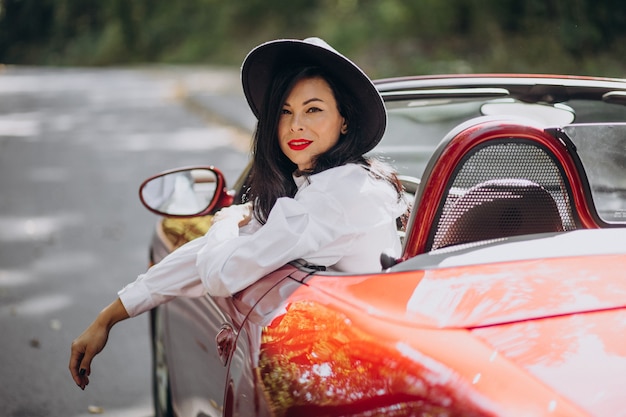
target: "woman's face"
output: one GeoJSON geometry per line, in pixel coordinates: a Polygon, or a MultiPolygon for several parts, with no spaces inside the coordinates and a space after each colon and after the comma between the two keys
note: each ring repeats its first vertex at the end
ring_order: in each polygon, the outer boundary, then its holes
{"type": "Polygon", "coordinates": [[[312,169],[315,157],[327,151],[337,143],[341,134],[347,131],[346,121],[339,112],[337,103],[330,85],[321,77],[300,79],[292,89],[283,105],[278,126],[278,138],[281,151],[302,171],[312,169]]]}

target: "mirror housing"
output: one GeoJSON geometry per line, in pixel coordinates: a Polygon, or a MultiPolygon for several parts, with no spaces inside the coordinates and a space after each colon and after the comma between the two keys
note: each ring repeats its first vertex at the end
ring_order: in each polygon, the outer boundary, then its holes
{"type": "Polygon", "coordinates": [[[139,188],[139,196],[142,203],[148,210],[156,214],[168,217],[194,217],[207,215],[232,204],[234,195],[226,189],[225,177],[219,170],[212,167],[199,167],[181,168],[160,173],[145,180],[139,188]]]}

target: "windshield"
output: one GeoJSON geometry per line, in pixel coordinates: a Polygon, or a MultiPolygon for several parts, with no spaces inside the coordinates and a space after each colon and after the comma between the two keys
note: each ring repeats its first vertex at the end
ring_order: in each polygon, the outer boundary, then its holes
{"type": "Polygon", "coordinates": [[[601,220],[607,223],[626,223],[626,123],[613,123],[611,124],[579,124],[566,126],[562,129],[575,145],[577,153],[581,161],[589,183],[594,206],[601,220]]]}
{"type": "Polygon", "coordinates": [[[446,101],[431,100],[407,100],[387,102],[388,118],[388,123],[386,131],[380,143],[371,153],[390,162],[398,171],[402,175],[409,175],[420,179],[428,161],[440,142],[454,127],[463,122],[481,115],[480,108],[484,101],[473,101],[447,100],[446,101]]]}
{"type": "Polygon", "coordinates": [[[521,117],[532,120],[546,127],[564,126],[573,123],[582,124],[616,122],[626,122],[626,106],[597,100],[588,100],[578,99],[565,101],[551,105],[543,103],[527,103],[511,98],[431,98],[405,98],[401,100],[387,98],[386,105],[388,113],[388,122],[387,129],[379,145],[370,153],[392,164],[400,174],[421,178],[427,163],[442,139],[456,126],[475,117],[490,115],[521,117]]]}

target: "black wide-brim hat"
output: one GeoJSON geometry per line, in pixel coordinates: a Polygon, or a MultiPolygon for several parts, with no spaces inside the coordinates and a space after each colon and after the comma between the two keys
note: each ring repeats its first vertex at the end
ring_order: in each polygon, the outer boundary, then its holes
{"type": "Polygon", "coordinates": [[[304,66],[313,66],[322,68],[338,84],[342,85],[352,96],[361,117],[360,123],[363,149],[364,154],[376,146],[382,137],[386,128],[387,118],[386,112],[382,98],[370,79],[360,68],[321,39],[317,38],[308,38],[303,40],[289,39],[276,40],[261,44],[252,50],[245,59],[242,65],[241,74],[244,93],[252,111],[258,120],[266,94],[272,83],[272,77],[284,67],[304,66]]]}

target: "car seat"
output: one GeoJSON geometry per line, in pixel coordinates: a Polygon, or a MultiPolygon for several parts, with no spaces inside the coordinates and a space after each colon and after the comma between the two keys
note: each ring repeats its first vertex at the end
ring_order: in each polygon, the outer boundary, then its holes
{"type": "Polygon", "coordinates": [[[556,203],[548,191],[540,185],[529,180],[512,178],[514,179],[498,179],[485,181],[471,188],[462,196],[456,199],[440,222],[438,235],[434,247],[438,248],[478,241],[490,240],[505,237],[548,232],[559,232],[564,230],[563,222],[556,203]]]}
{"type": "Polygon", "coordinates": [[[597,227],[585,207],[582,181],[567,144],[557,139],[529,121],[510,118],[478,117],[462,124],[446,135],[431,158],[422,176],[409,221],[402,260],[422,253],[452,245],[533,233],[566,231],[586,227],[597,227]]]}

